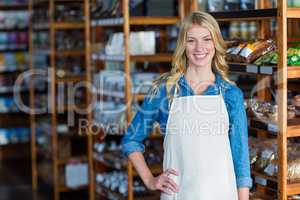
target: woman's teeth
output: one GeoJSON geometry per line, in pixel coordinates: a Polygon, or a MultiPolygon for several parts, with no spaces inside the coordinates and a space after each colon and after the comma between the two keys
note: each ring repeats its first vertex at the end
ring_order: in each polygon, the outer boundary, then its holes
{"type": "Polygon", "coordinates": [[[194,56],[198,59],[204,58],[206,55],[207,54],[194,54],[194,56]]]}

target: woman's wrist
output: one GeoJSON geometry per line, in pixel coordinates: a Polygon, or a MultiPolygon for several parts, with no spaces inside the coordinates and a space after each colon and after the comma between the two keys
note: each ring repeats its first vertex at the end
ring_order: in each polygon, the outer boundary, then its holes
{"type": "Polygon", "coordinates": [[[143,177],[142,179],[145,185],[148,189],[153,189],[152,183],[153,183],[154,176],[151,174],[147,175],[144,179],[143,177]]]}

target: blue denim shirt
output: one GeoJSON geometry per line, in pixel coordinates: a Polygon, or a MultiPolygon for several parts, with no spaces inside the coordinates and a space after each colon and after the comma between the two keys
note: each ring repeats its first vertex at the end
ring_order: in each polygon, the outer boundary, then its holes
{"type": "MultiPolygon", "coordinates": [[[[232,155],[238,188],[247,187],[252,188],[252,181],[250,173],[249,153],[248,144],[248,129],[246,112],[245,112],[243,95],[242,91],[236,86],[224,81],[219,74],[216,74],[216,80],[214,85],[209,86],[203,95],[215,95],[219,93],[219,88],[220,88],[225,101],[229,117],[230,126],[229,133],[229,137],[232,155]]],[[[144,101],[133,119],[121,141],[123,153],[127,156],[131,153],[137,151],[144,152],[144,147],[143,142],[149,135],[152,131],[154,122],[158,122],[163,133],[165,132],[169,111],[169,101],[167,97],[167,90],[165,84],[161,84],[156,94],[151,99],[150,94],[146,96],[144,101]]],[[[191,96],[195,94],[192,89],[188,84],[184,76],[182,75],[179,80],[179,96],[191,96]]]]}

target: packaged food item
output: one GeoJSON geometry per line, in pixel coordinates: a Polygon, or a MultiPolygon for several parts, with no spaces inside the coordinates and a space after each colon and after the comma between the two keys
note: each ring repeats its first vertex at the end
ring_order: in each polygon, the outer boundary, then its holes
{"type": "Polygon", "coordinates": [[[256,60],[255,59],[254,64],[259,66],[264,65],[269,65],[267,64],[276,65],[278,62],[278,58],[279,56],[277,51],[271,51],[260,57],[256,60]]]}
{"type": "Polygon", "coordinates": [[[247,63],[251,63],[258,58],[263,55],[275,49],[276,46],[274,41],[270,39],[268,40],[261,40],[251,43],[249,43],[240,51],[239,56],[240,56],[242,61],[247,63]]]}
{"type": "Polygon", "coordinates": [[[289,47],[287,51],[287,60],[288,58],[287,63],[289,65],[300,65],[300,46],[292,46],[294,47],[289,47]]]}
{"type": "Polygon", "coordinates": [[[275,139],[270,139],[263,141],[261,145],[260,146],[261,150],[258,157],[257,161],[254,164],[255,170],[258,171],[263,172],[268,165],[272,162],[274,161],[274,159],[278,156],[276,155],[277,149],[277,140],[275,139]]]}
{"type": "Polygon", "coordinates": [[[300,108],[300,95],[295,95],[297,96],[294,96],[292,100],[292,104],[297,108],[297,107],[300,108]]]}
{"type": "Polygon", "coordinates": [[[240,62],[242,61],[240,55],[239,57],[239,53],[244,49],[242,48],[246,47],[247,43],[242,43],[238,45],[238,46],[227,49],[226,60],[229,61],[236,62],[240,62]]]}

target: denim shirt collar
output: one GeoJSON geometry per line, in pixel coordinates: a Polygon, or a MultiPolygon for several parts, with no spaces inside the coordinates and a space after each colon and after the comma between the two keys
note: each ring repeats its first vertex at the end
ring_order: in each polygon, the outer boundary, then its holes
{"type": "MultiPolygon", "coordinates": [[[[216,77],[214,85],[209,86],[204,92],[203,95],[215,95],[219,93],[219,87],[222,93],[231,87],[231,84],[222,79],[221,75],[219,73],[215,73],[215,77],[216,77]]],[[[193,90],[189,84],[188,83],[183,73],[180,77],[178,82],[180,86],[183,90],[187,92],[186,96],[187,95],[195,95],[193,90]]]]}

